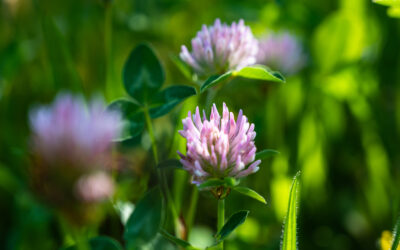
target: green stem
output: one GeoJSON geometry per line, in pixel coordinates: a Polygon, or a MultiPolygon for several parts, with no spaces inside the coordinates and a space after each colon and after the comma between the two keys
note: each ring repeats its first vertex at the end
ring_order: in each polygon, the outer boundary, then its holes
{"type": "Polygon", "coordinates": [[[152,148],[156,169],[158,179],[161,185],[161,187],[165,202],[166,202],[167,206],[170,210],[173,217],[173,220],[175,228],[179,228],[179,218],[174,205],[171,194],[170,194],[166,178],[164,174],[161,170],[157,168],[159,161],[158,156],[157,143],[155,137],[151,119],[149,112],[149,108],[146,106],[144,109],[144,113],[146,122],[147,130],[149,134],[152,146],[152,148]]]}
{"type": "Polygon", "coordinates": [[[189,237],[190,232],[193,225],[194,219],[196,213],[198,197],[198,189],[195,185],[192,190],[191,198],[189,207],[187,215],[187,219],[186,224],[187,222],[187,237],[189,237]]]}
{"type": "MultiPolygon", "coordinates": [[[[146,122],[147,130],[149,134],[152,146],[153,155],[155,163],[156,167],[157,166],[159,162],[158,157],[158,153],[157,148],[156,141],[153,130],[152,122],[149,114],[149,110],[148,107],[145,107],[144,109],[144,113],[146,122]]],[[[159,173],[158,169],[157,172],[159,173]]]]}
{"type": "MultiPolygon", "coordinates": [[[[225,222],[225,199],[219,199],[218,201],[217,218],[217,226],[218,232],[221,230],[225,222]]],[[[222,250],[224,249],[223,242],[222,240],[217,246],[219,247],[217,248],[222,250]]]]}

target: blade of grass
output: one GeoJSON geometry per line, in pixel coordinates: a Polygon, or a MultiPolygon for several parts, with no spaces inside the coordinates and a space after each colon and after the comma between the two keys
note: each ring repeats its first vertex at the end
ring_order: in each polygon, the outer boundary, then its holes
{"type": "Polygon", "coordinates": [[[294,178],[290,192],[289,196],[289,200],[287,214],[286,219],[284,224],[284,228],[281,246],[281,250],[296,250],[297,248],[297,231],[296,233],[297,227],[297,221],[296,223],[297,217],[297,204],[298,190],[299,182],[298,178],[300,174],[300,172],[298,172],[294,178]]]}

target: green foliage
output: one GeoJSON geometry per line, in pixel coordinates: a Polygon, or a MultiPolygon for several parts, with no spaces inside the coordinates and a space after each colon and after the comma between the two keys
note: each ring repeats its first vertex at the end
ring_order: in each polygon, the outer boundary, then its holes
{"type": "Polygon", "coordinates": [[[261,65],[251,65],[253,66],[248,66],[241,69],[237,71],[229,71],[223,74],[219,75],[214,75],[208,78],[201,86],[200,91],[203,92],[210,88],[230,79],[236,77],[241,77],[245,78],[265,81],[269,82],[273,82],[284,83],[285,81],[284,77],[278,72],[271,71],[268,67],[261,65]]]}
{"type": "Polygon", "coordinates": [[[172,61],[178,68],[184,76],[188,79],[192,79],[192,74],[191,70],[186,63],[185,63],[180,59],[181,58],[175,55],[173,53],[170,57],[172,61]]]}
{"type": "Polygon", "coordinates": [[[164,229],[160,229],[160,234],[168,240],[173,243],[185,249],[193,250],[198,249],[194,247],[188,242],[178,238],[172,235],[165,230],[164,229]]]}
{"type": "Polygon", "coordinates": [[[283,235],[281,245],[281,250],[297,250],[297,202],[299,191],[298,193],[299,180],[300,172],[298,172],[294,178],[290,191],[288,204],[288,208],[285,222],[284,227],[283,235]]]}
{"type": "Polygon", "coordinates": [[[217,242],[220,242],[227,238],[237,227],[244,223],[249,213],[249,211],[245,210],[243,211],[241,211],[237,212],[230,217],[221,229],[216,235],[217,242]]]}
{"type": "Polygon", "coordinates": [[[252,65],[250,66],[244,67],[238,71],[235,71],[231,74],[234,76],[239,76],[245,78],[259,80],[271,82],[285,83],[285,79],[280,73],[276,71],[272,71],[267,67],[263,65],[252,65]]]}
{"type": "Polygon", "coordinates": [[[158,93],[152,101],[152,107],[150,110],[150,114],[153,119],[162,116],[166,114],[170,111],[178,104],[188,97],[196,94],[196,90],[192,87],[186,86],[172,86],[165,89],[158,93]]]}
{"type": "Polygon", "coordinates": [[[270,149],[266,149],[256,153],[255,160],[263,160],[274,156],[279,154],[279,152],[275,150],[270,149]]]}
{"type": "Polygon", "coordinates": [[[42,26],[43,30],[43,34],[46,45],[46,54],[49,60],[48,65],[53,83],[54,87],[59,88],[66,88],[72,90],[82,90],[81,83],[75,68],[72,61],[67,45],[64,38],[52,18],[46,15],[41,15],[42,26]]]}
{"type": "Polygon", "coordinates": [[[124,85],[126,90],[129,95],[140,103],[148,103],[154,93],[160,89],[162,85],[165,80],[165,74],[160,62],[157,57],[153,51],[149,46],[144,44],[140,44],[132,51],[127,60],[124,67],[123,72],[123,79],[124,85]]]}
{"type": "Polygon", "coordinates": [[[393,233],[393,239],[392,243],[391,250],[397,250],[400,242],[400,231],[399,233],[400,227],[400,217],[399,217],[396,222],[396,223],[393,233]]]}
{"type": "MultiPolygon", "coordinates": [[[[90,250],[123,250],[123,248],[118,241],[106,236],[99,236],[89,240],[89,244],[90,250]]],[[[63,250],[77,250],[81,249],[77,246],[75,245],[66,248],[63,250]]]]}
{"type": "Polygon", "coordinates": [[[261,202],[262,203],[267,204],[267,203],[264,197],[259,194],[255,191],[249,188],[245,187],[235,186],[237,187],[233,187],[233,190],[238,192],[244,195],[252,198],[261,202]]]}
{"type": "Polygon", "coordinates": [[[110,105],[109,103],[108,109],[112,110],[116,110],[120,111],[124,120],[124,126],[123,131],[121,135],[118,139],[119,141],[123,141],[134,137],[138,135],[143,131],[144,127],[144,118],[140,106],[128,100],[124,99],[114,100],[110,105]]]}
{"type": "Polygon", "coordinates": [[[225,177],[227,178],[221,179],[213,178],[206,181],[197,186],[200,190],[205,189],[209,189],[217,187],[221,187],[221,186],[229,188],[233,187],[239,184],[239,181],[234,178],[230,177],[225,177]]]}
{"type": "Polygon", "coordinates": [[[125,141],[139,135],[143,130],[145,122],[145,112],[149,112],[152,119],[165,115],[172,110],[175,106],[189,97],[196,94],[196,90],[193,87],[181,85],[175,85],[159,91],[165,79],[164,70],[156,55],[148,45],[140,44],[132,51],[125,64],[123,72],[123,78],[126,91],[134,100],[119,99],[112,102],[109,106],[110,109],[120,110],[125,121],[124,129],[121,138],[117,139],[120,141],[125,141]]]}
{"type": "Polygon", "coordinates": [[[378,4],[389,6],[398,5],[400,5],[400,1],[398,0],[374,0],[372,1],[378,4]]]}
{"type": "Polygon", "coordinates": [[[124,238],[128,245],[128,249],[132,249],[143,244],[151,241],[158,233],[161,221],[162,206],[162,202],[161,193],[159,188],[153,188],[152,190],[148,191],[144,197],[138,202],[133,212],[129,218],[126,224],[124,234],[124,238]]]}
{"type": "Polygon", "coordinates": [[[176,159],[169,159],[164,161],[163,161],[158,164],[157,168],[165,169],[170,168],[179,169],[183,169],[183,167],[180,161],[176,159]]]}
{"type": "Polygon", "coordinates": [[[232,74],[232,72],[230,71],[220,75],[214,75],[209,77],[202,85],[200,89],[201,94],[202,93],[208,89],[227,80],[227,79],[231,78],[232,74]]]}

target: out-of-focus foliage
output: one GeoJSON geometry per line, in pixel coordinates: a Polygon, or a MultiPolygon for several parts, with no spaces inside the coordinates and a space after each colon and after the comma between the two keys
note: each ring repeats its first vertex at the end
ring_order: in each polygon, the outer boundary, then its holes
{"type": "Polygon", "coordinates": [[[396,0],[374,0],[374,2],[379,4],[389,6],[389,8],[387,11],[388,16],[398,18],[400,18],[400,1],[396,0]]]}
{"type": "MultiPolygon", "coordinates": [[[[400,157],[400,20],[386,16],[387,7],[362,0],[307,0],[245,1],[233,0],[213,1],[163,0],[65,1],[35,0],[1,0],[0,5],[0,212],[2,216],[0,231],[0,249],[54,249],[74,245],[74,236],[59,223],[59,214],[34,195],[28,167],[30,163],[28,113],[32,105],[51,102],[59,91],[69,90],[89,97],[96,93],[104,95],[109,103],[123,96],[129,98],[123,86],[123,67],[133,48],[146,41],[151,44],[165,69],[165,89],[172,85],[190,85],[201,88],[179,70],[172,58],[178,55],[182,44],[188,44],[203,23],[210,25],[217,17],[228,23],[243,18],[258,38],[271,30],[288,30],[298,37],[307,55],[307,64],[303,70],[286,78],[286,84],[268,84],[240,77],[218,85],[219,91],[212,99],[219,107],[224,101],[236,113],[241,108],[255,125],[257,149],[272,148],[280,151],[279,155],[263,160],[258,173],[244,180],[239,184],[255,190],[268,201],[266,205],[233,191],[226,200],[227,215],[243,209],[251,210],[246,220],[225,242],[226,249],[278,249],[293,176],[301,169],[301,212],[298,218],[298,245],[300,249],[375,249],[383,231],[393,227],[399,210],[400,157]]],[[[156,177],[150,174],[154,164],[149,133],[145,130],[118,144],[115,156],[119,161],[114,176],[118,184],[115,197],[105,209],[107,214],[99,224],[91,225],[85,233],[91,238],[98,235],[112,237],[125,246],[124,231],[117,204],[135,204],[155,182],[156,177]]],[[[199,192],[190,183],[188,174],[180,169],[166,168],[162,170],[170,187],[176,213],[192,228],[186,232],[172,226],[172,218],[167,217],[165,224],[169,232],[183,235],[191,245],[200,247],[212,245],[216,218],[216,201],[205,192],[199,192]]],[[[177,132],[182,126],[180,121],[200,103],[210,104],[206,92],[189,97],[167,115],[153,119],[155,135],[158,143],[160,161],[177,158],[176,151],[185,152],[185,142],[177,132]]],[[[157,249],[176,249],[157,233],[148,246],[157,249]]],[[[395,5],[388,9],[394,16],[399,11],[395,5]]]]}

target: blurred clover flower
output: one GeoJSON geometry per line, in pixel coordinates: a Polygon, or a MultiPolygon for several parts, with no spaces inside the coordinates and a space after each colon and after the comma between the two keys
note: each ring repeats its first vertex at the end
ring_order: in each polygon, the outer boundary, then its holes
{"type": "Polygon", "coordinates": [[[187,139],[187,154],[186,156],[179,152],[181,159],[183,166],[193,177],[192,182],[195,184],[200,184],[210,178],[223,178],[228,177],[241,178],[258,171],[261,160],[254,161],[255,157],[256,149],[254,141],[256,134],[254,130],[254,124],[250,124],[240,109],[236,122],[233,113],[229,111],[224,102],[222,118],[214,104],[208,121],[203,109],[203,119],[200,118],[199,107],[196,108],[196,112],[192,117],[190,111],[187,118],[183,119],[183,130],[179,131],[182,136],[187,139]]]}
{"type": "Polygon", "coordinates": [[[52,106],[44,106],[34,109],[30,113],[30,121],[33,134],[33,148],[35,153],[41,156],[44,161],[48,164],[56,166],[61,163],[61,164],[84,169],[96,169],[103,166],[105,162],[109,160],[109,151],[112,139],[119,135],[121,128],[121,115],[113,111],[106,111],[104,102],[98,98],[92,101],[87,108],[82,98],[72,96],[68,94],[60,94],[56,99],[52,106]]]}
{"type": "Polygon", "coordinates": [[[185,45],[182,46],[180,54],[180,58],[185,62],[199,75],[206,76],[223,73],[229,70],[236,70],[255,63],[258,49],[258,43],[251,31],[250,27],[245,26],[244,22],[242,19],[237,23],[233,22],[230,27],[226,23],[221,24],[220,20],[216,18],[214,25],[209,27],[203,25],[201,30],[198,32],[196,37],[191,40],[192,52],[190,52],[185,45]]]}
{"type": "Polygon", "coordinates": [[[270,67],[274,70],[281,71],[283,74],[290,75],[297,73],[300,69],[304,67],[306,60],[305,54],[303,52],[302,47],[300,43],[296,37],[287,31],[281,32],[274,32],[269,34],[263,38],[259,40],[259,52],[257,58],[257,63],[266,65],[270,67]]]}
{"type": "Polygon", "coordinates": [[[119,135],[122,127],[121,115],[115,111],[108,111],[102,98],[93,99],[87,107],[83,98],[66,94],[59,94],[52,105],[38,107],[30,111],[30,123],[32,131],[32,149],[34,162],[33,171],[35,187],[39,189],[39,193],[52,203],[68,210],[75,211],[77,206],[75,201],[87,203],[94,203],[107,198],[113,194],[113,183],[107,172],[111,159],[111,153],[112,139],[119,135]]]}

